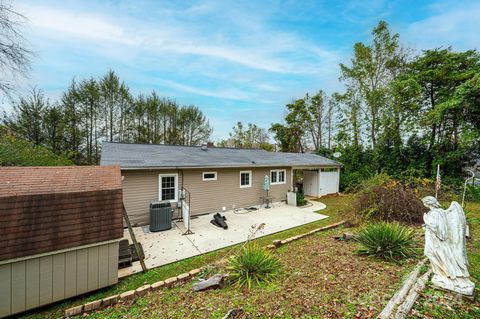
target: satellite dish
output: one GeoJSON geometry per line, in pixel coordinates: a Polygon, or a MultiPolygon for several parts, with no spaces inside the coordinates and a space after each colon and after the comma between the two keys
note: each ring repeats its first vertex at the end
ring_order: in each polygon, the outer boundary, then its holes
{"type": "Polygon", "coordinates": [[[342,153],[340,152],[335,152],[334,154],[333,152],[333,157],[337,158],[341,157],[342,153]]]}

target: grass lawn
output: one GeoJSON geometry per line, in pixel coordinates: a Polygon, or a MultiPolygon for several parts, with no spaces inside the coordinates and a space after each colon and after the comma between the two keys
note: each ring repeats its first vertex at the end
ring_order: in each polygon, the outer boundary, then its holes
{"type": "MultiPolygon", "coordinates": [[[[356,255],[357,244],[353,242],[336,241],[331,237],[347,230],[340,228],[318,233],[283,246],[274,252],[283,265],[282,274],[271,284],[255,288],[249,291],[228,286],[222,289],[197,293],[191,292],[191,283],[150,293],[130,303],[116,305],[84,316],[86,318],[222,318],[230,309],[242,307],[245,312],[245,317],[260,318],[374,318],[380,311],[401,284],[402,280],[415,265],[416,259],[400,264],[382,262],[373,258],[356,255]]],[[[136,288],[146,283],[152,283],[220,260],[232,251],[232,246],[220,250],[150,270],[145,274],[136,274],[121,281],[115,286],[95,293],[85,297],[63,302],[54,306],[29,313],[23,318],[57,318],[63,315],[64,309],[109,295],[136,288]]],[[[447,294],[428,288],[416,304],[411,318],[480,318],[478,305],[471,303],[458,303],[447,294]]],[[[346,211],[350,208],[351,196],[322,198],[322,200],[328,207],[320,212],[330,216],[330,218],[257,239],[260,245],[270,244],[273,239],[282,239],[342,220],[346,211]]],[[[469,244],[469,256],[471,264],[471,273],[477,283],[480,276],[480,204],[470,204],[470,217],[473,239],[469,244]]]]}
{"type": "Polygon", "coordinates": [[[475,319],[480,318],[480,302],[478,301],[480,294],[480,207],[480,203],[467,203],[466,208],[468,219],[470,224],[471,238],[467,245],[470,265],[469,269],[472,281],[476,284],[476,293],[477,298],[476,302],[460,301],[452,294],[443,292],[433,288],[431,285],[424,291],[412,310],[411,315],[407,318],[436,318],[441,319],[445,318],[454,319],[475,319]]]}
{"type": "Polygon", "coordinates": [[[245,317],[258,318],[359,318],[374,318],[398,287],[403,277],[416,262],[412,261],[401,265],[381,262],[372,258],[354,255],[357,245],[353,242],[343,242],[332,239],[333,234],[341,233],[343,229],[335,229],[302,239],[281,247],[275,253],[283,265],[283,274],[272,284],[255,288],[249,291],[228,286],[222,289],[208,291],[197,293],[191,291],[191,283],[180,286],[151,293],[128,306],[119,305],[91,314],[85,318],[222,318],[229,309],[242,307],[245,312],[245,317]]]}
{"type": "MultiPolygon", "coordinates": [[[[250,318],[359,318],[374,318],[401,284],[403,278],[415,264],[415,260],[400,264],[382,262],[372,258],[356,255],[355,250],[359,248],[355,242],[335,241],[332,236],[346,231],[340,228],[318,233],[283,246],[274,252],[283,265],[282,274],[274,283],[247,291],[229,286],[221,289],[197,293],[191,292],[191,283],[150,293],[128,304],[121,304],[89,314],[86,318],[222,318],[229,309],[241,307],[250,318]]],[[[219,259],[225,256],[230,248],[153,270],[148,274],[128,279],[111,290],[116,292],[139,286],[143,281],[152,282],[219,259]]],[[[321,199],[328,206],[322,213],[331,216],[331,218],[259,239],[259,244],[268,244],[274,239],[281,239],[341,220],[343,211],[348,210],[351,198],[347,196],[321,199]]],[[[65,303],[53,309],[31,314],[30,317],[57,317],[65,303]]],[[[91,299],[99,298],[96,293],[91,299]]]]}
{"type": "MultiPolygon", "coordinates": [[[[232,247],[228,247],[223,249],[187,259],[174,263],[153,269],[144,274],[141,273],[130,276],[122,280],[115,286],[101,290],[83,297],[79,297],[62,302],[32,311],[22,316],[21,318],[58,318],[62,316],[65,309],[77,305],[102,298],[111,295],[137,288],[146,283],[153,283],[209,264],[223,257],[231,251],[232,247]]],[[[350,196],[344,196],[340,197],[333,197],[322,199],[322,202],[326,204],[327,208],[320,213],[330,216],[329,218],[316,222],[301,226],[278,233],[266,236],[258,239],[259,244],[264,245],[271,244],[272,240],[277,239],[284,239],[295,235],[296,234],[304,233],[316,228],[337,222],[343,219],[342,212],[347,211],[351,200],[350,196]]]]}

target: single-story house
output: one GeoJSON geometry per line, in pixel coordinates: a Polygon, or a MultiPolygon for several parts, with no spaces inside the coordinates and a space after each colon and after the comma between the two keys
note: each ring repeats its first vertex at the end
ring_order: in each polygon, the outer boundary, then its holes
{"type": "Polygon", "coordinates": [[[265,176],[269,177],[270,186],[269,195],[274,201],[286,200],[287,191],[294,189],[294,171],[299,170],[303,173],[304,194],[318,197],[326,194],[339,192],[339,181],[340,163],[315,154],[269,152],[259,149],[241,149],[214,147],[210,145],[196,146],[182,146],[120,143],[104,143],[102,147],[101,165],[120,165],[122,177],[124,203],[132,225],[145,225],[149,223],[149,206],[151,202],[169,200],[178,211],[174,217],[180,217],[181,205],[188,203],[191,216],[261,204],[265,193],[263,189],[265,176]]]}
{"type": "Polygon", "coordinates": [[[0,318],[76,296],[117,283],[118,279],[119,240],[123,237],[123,211],[120,167],[116,166],[69,166],[67,167],[0,167],[0,232],[2,239],[0,243],[0,318]]]}

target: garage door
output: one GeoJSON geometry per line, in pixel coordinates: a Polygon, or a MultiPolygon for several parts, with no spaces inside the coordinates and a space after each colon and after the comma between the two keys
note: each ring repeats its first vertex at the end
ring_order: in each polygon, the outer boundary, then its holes
{"type": "Polygon", "coordinates": [[[318,193],[318,171],[312,171],[304,170],[303,173],[303,190],[305,195],[310,196],[316,197],[319,196],[318,193]]]}
{"type": "Polygon", "coordinates": [[[339,191],[339,171],[336,169],[321,169],[320,171],[319,196],[336,193],[339,191]]]}

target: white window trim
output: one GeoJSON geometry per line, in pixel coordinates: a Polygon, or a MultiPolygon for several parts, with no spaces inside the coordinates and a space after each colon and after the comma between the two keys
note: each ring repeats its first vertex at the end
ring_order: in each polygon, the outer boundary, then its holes
{"type": "Polygon", "coordinates": [[[252,186],[252,175],[253,177],[252,171],[240,171],[239,176],[239,182],[240,188],[248,188],[252,186]],[[242,174],[244,174],[247,173],[249,174],[249,184],[247,185],[242,185],[241,182],[242,182],[241,177],[242,174]]]}
{"type": "Polygon", "coordinates": [[[202,172],[202,181],[216,181],[217,179],[217,172],[215,171],[211,171],[213,172],[202,172]],[[214,174],[214,178],[205,178],[205,174],[214,174]]]}
{"type": "Polygon", "coordinates": [[[270,185],[277,185],[286,184],[286,169],[275,169],[270,171],[270,178],[271,180],[272,172],[276,172],[277,174],[277,182],[270,182],[270,185]],[[283,172],[284,174],[284,181],[282,182],[278,182],[279,172],[283,172]]]}
{"type": "Polygon", "coordinates": [[[158,182],[159,184],[159,200],[162,201],[162,177],[172,177],[172,175],[175,179],[175,195],[174,199],[168,201],[173,202],[178,202],[178,192],[179,194],[178,187],[178,174],[176,173],[172,173],[170,174],[159,174],[158,182]]]}

